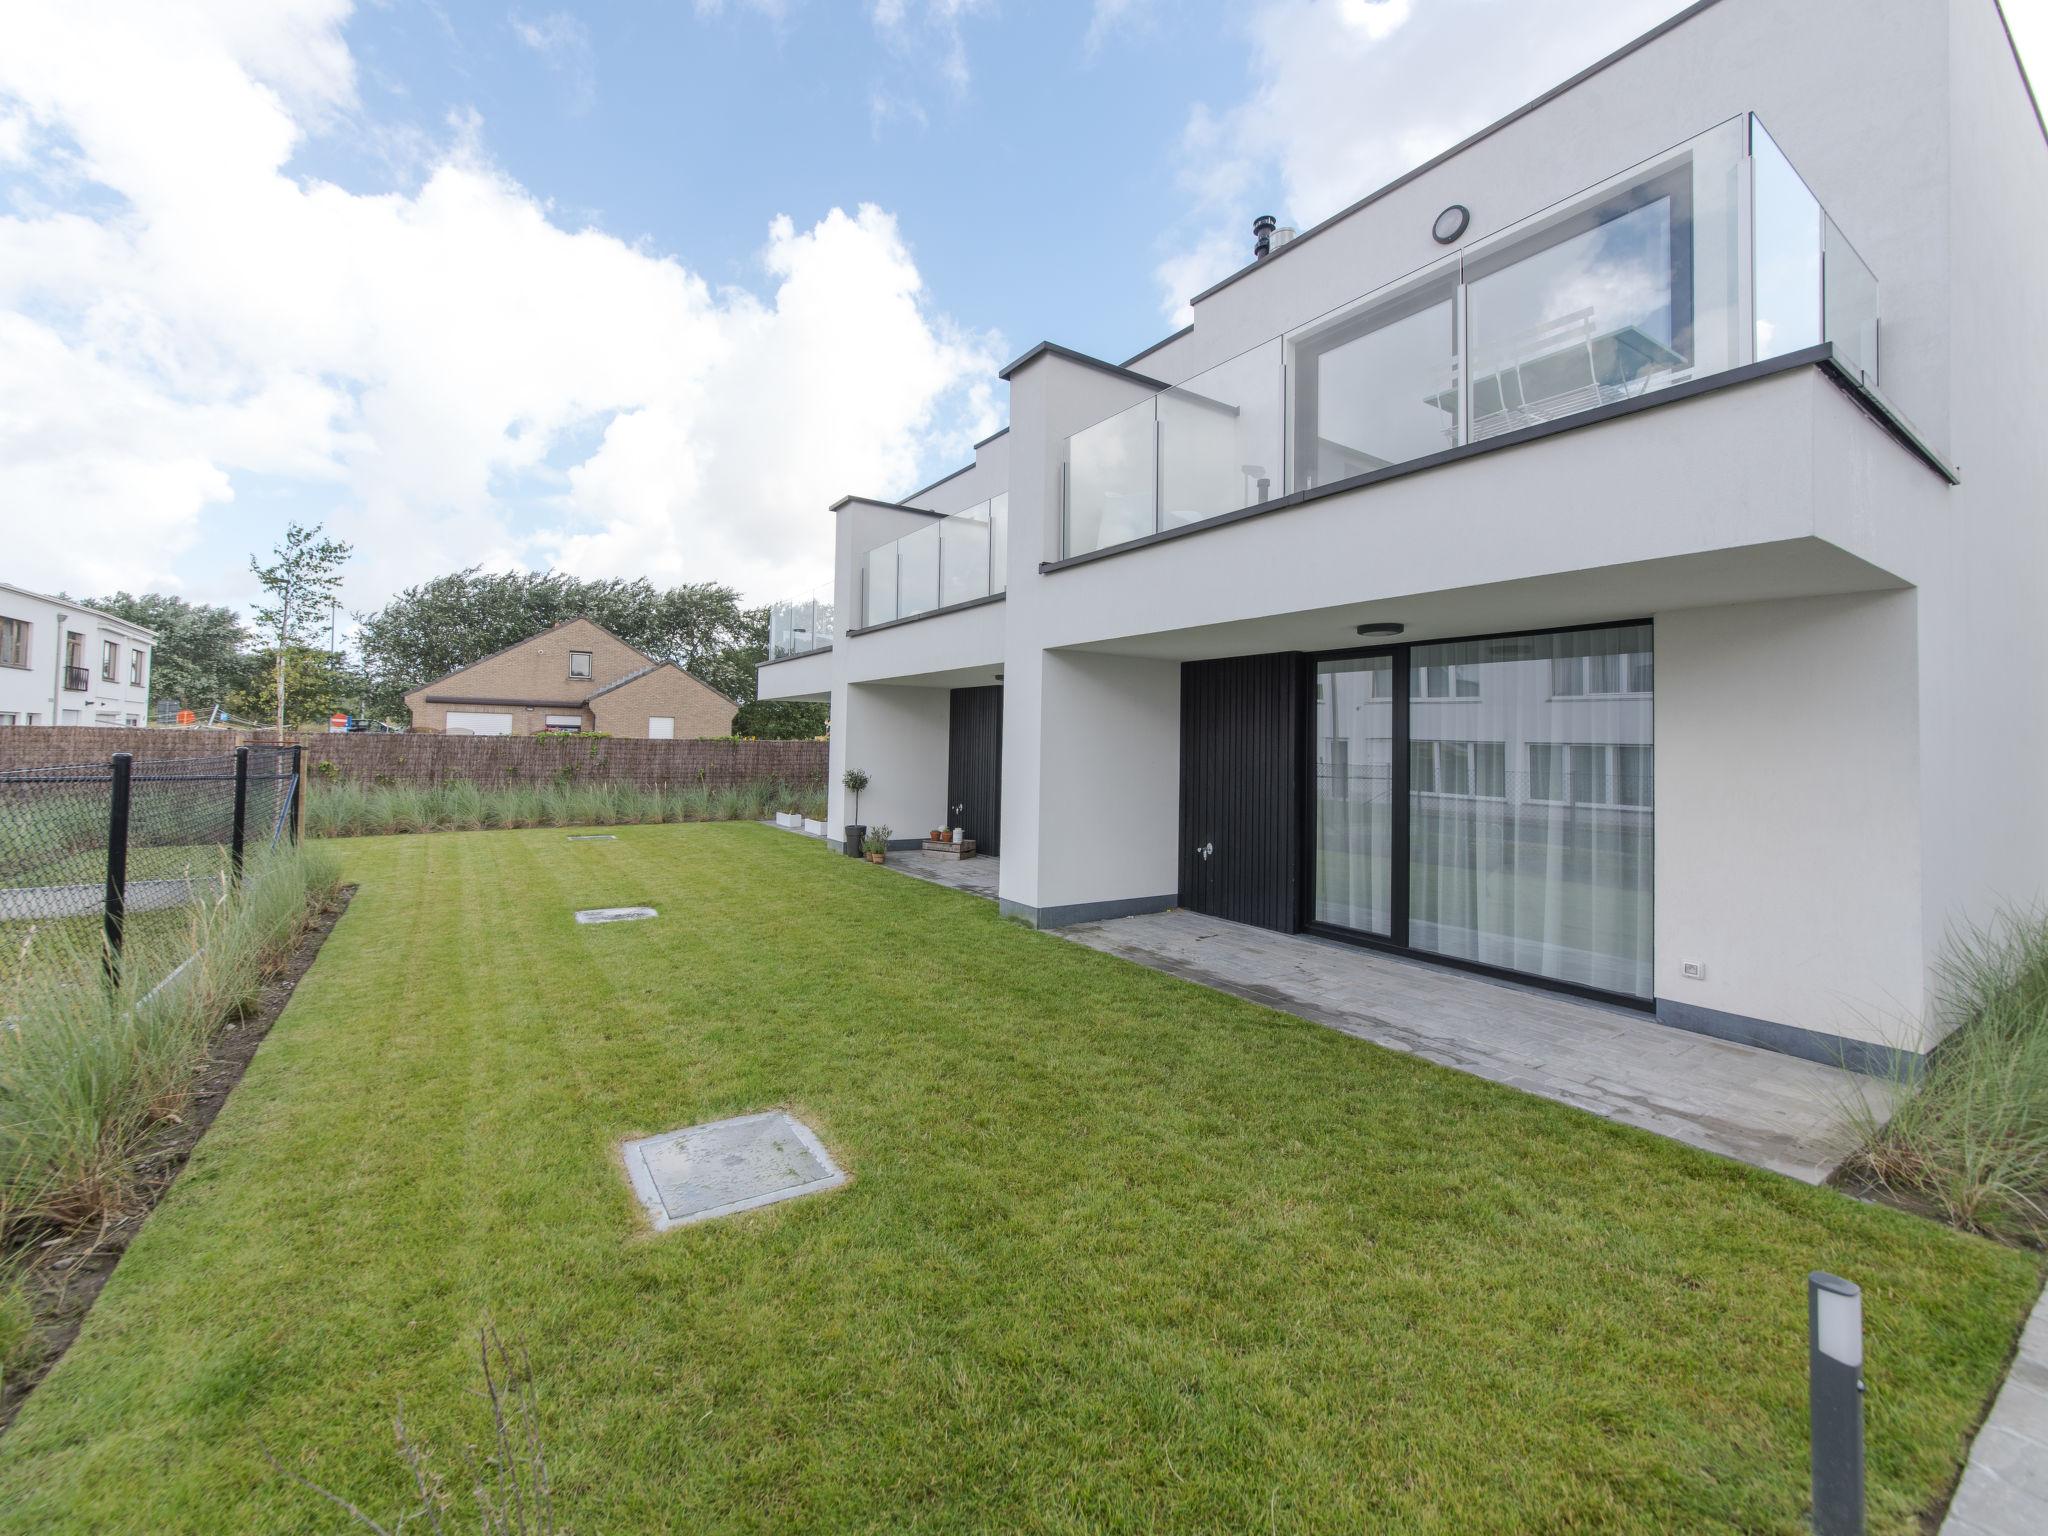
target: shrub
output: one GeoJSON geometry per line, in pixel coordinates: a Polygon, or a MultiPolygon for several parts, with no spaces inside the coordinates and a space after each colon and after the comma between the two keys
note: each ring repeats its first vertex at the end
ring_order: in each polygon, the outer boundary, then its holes
{"type": "Polygon", "coordinates": [[[1889,1120],[1867,1110],[1859,1112],[1861,1146],[1844,1171],[1908,1197],[1932,1203],[1957,1225],[2036,1246],[2048,1245],[2048,914],[2003,915],[1986,927],[1969,929],[1953,942],[1938,969],[1936,1021],[1949,1029],[1917,1078],[1902,1078],[1889,1120]]]}

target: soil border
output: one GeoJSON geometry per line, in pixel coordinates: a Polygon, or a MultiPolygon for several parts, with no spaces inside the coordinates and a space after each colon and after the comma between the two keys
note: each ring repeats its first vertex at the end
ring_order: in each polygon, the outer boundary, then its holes
{"type": "Polygon", "coordinates": [[[162,1123],[137,1157],[139,1180],[136,1209],[103,1225],[55,1234],[32,1232],[11,1246],[9,1257],[27,1256],[26,1278],[43,1351],[37,1364],[11,1372],[0,1391],[0,1435],[4,1435],[32,1393],[64,1357],[121,1258],[165,1195],[235,1088],[358,889],[345,884],[313,918],[302,938],[262,988],[254,1006],[230,1019],[215,1036],[204,1064],[192,1081],[182,1115],[162,1123]]]}

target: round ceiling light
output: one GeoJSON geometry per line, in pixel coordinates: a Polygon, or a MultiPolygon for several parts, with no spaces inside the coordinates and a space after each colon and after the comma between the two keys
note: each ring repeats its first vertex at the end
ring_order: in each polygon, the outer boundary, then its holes
{"type": "Polygon", "coordinates": [[[1469,210],[1463,205],[1453,204],[1442,211],[1437,217],[1432,227],[1432,235],[1437,243],[1446,244],[1454,242],[1464,234],[1469,224],[1470,216],[1469,210]]]}
{"type": "Polygon", "coordinates": [[[1404,632],[1405,625],[1401,623],[1384,621],[1363,623],[1356,626],[1356,633],[1361,636],[1395,636],[1404,632]]]}

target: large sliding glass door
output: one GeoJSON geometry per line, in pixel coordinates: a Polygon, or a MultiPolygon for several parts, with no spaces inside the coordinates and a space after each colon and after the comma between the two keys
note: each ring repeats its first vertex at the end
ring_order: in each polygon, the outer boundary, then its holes
{"type": "Polygon", "coordinates": [[[1326,660],[1318,664],[1315,688],[1316,774],[1313,921],[1384,938],[1391,935],[1394,856],[1393,724],[1394,676],[1392,657],[1383,655],[1326,660]]]}
{"type": "Polygon", "coordinates": [[[1651,996],[1654,839],[1653,645],[1649,625],[1636,625],[1392,647],[1382,654],[1325,659],[1317,664],[1318,792],[1315,813],[1313,922],[1432,954],[1610,993],[1651,996]]]}

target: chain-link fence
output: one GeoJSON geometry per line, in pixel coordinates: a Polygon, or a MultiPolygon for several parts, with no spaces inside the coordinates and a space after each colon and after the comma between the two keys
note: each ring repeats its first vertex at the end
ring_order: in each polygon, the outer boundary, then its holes
{"type": "Polygon", "coordinates": [[[299,747],[249,746],[225,753],[152,759],[114,753],[107,762],[0,772],[0,985],[99,978],[119,982],[126,962],[140,955],[176,957],[181,938],[194,930],[194,907],[220,902],[237,882],[248,859],[299,833],[299,747]]]}

